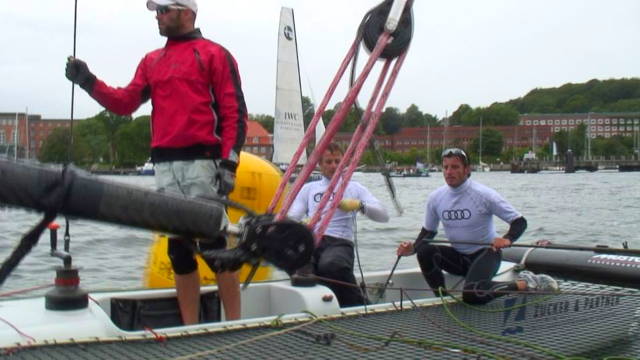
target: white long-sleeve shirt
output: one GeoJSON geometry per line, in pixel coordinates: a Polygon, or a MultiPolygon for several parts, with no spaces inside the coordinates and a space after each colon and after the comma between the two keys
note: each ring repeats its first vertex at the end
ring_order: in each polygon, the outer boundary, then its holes
{"type": "Polygon", "coordinates": [[[470,254],[482,248],[484,245],[464,244],[464,242],[476,242],[490,244],[498,235],[494,226],[493,219],[494,215],[509,224],[522,215],[496,191],[468,178],[464,183],[456,188],[444,185],[434,191],[429,195],[426,207],[424,229],[437,232],[439,223],[442,222],[446,236],[456,250],[465,254],[470,254]]]}
{"type": "MultiPolygon", "coordinates": [[[[329,179],[324,177],[320,180],[305,184],[297,195],[288,213],[289,217],[299,221],[306,217],[312,217],[316,213],[316,209],[321,199],[329,184],[329,179]]],[[[387,222],[389,219],[387,212],[378,199],[373,196],[369,190],[359,183],[354,181],[350,181],[343,195],[343,199],[356,199],[361,201],[364,205],[363,213],[370,219],[379,222],[387,222]]],[[[337,209],[333,216],[325,233],[327,235],[344,239],[353,240],[353,224],[352,215],[348,212],[337,209]]]]}

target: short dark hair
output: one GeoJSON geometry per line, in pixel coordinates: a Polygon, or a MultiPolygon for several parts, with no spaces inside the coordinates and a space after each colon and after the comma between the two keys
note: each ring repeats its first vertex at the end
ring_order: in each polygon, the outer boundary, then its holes
{"type": "Polygon", "coordinates": [[[328,151],[333,154],[337,152],[344,156],[344,152],[341,146],[336,143],[332,142],[330,143],[329,143],[325,151],[328,151]]]}
{"type": "Polygon", "coordinates": [[[451,157],[456,157],[462,161],[465,166],[467,166],[470,164],[470,160],[468,155],[467,155],[465,151],[459,148],[447,148],[449,149],[445,149],[442,153],[442,158],[451,157]]]}

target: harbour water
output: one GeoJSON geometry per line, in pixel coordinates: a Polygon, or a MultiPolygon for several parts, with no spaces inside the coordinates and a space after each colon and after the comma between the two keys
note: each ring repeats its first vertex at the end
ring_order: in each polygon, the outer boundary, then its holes
{"type": "MultiPolygon", "coordinates": [[[[640,173],[625,173],[601,171],[592,173],[580,172],[572,174],[557,173],[513,174],[505,172],[473,173],[472,178],[497,190],[527,218],[529,227],[519,242],[530,243],[540,239],[548,239],[555,243],[586,246],[603,245],[618,247],[626,240],[630,248],[640,248],[640,173]]],[[[76,219],[70,219],[71,250],[74,264],[79,267],[83,288],[91,290],[140,288],[152,236],[150,231],[76,219]]],[[[361,216],[357,218],[357,243],[363,271],[390,269],[395,261],[395,248],[400,241],[414,239],[422,225],[426,198],[431,191],[443,184],[442,173],[434,173],[428,178],[393,178],[404,214],[400,216],[394,210],[381,175],[372,173],[356,173],[353,178],[367,187],[388,207],[391,217],[389,223],[375,223],[361,216]]],[[[45,233],[38,244],[0,288],[0,294],[51,283],[55,267],[61,264],[60,260],[49,257],[49,236],[45,233]]],[[[0,258],[4,261],[19,240],[41,218],[40,214],[20,209],[0,207],[0,258]]],[[[107,179],[149,188],[153,188],[153,178],[140,176],[108,176],[107,179]]],[[[416,258],[407,258],[400,261],[399,268],[416,267],[416,258]]],[[[496,227],[500,233],[505,233],[508,226],[496,218],[496,227]]],[[[61,245],[65,222],[62,216],[56,220],[62,227],[58,236],[61,245]]],[[[47,290],[38,290],[27,295],[39,294],[47,290]]]]}

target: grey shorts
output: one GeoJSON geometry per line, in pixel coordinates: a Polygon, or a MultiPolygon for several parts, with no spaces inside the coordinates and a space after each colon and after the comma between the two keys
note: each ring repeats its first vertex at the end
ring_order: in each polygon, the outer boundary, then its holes
{"type": "MultiPolygon", "coordinates": [[[[189,197],[199,197],[213,199],[218,198],[216,182],[217,169],[219,161],[215,160],[201,159],[196,160],[163,162],[155,164],[155,176],[156,190],[161,191],[182,194],[189,197]]],[[[221,222],[222,229],[228,224],[228,217],[226,216],[221,222]]]]}

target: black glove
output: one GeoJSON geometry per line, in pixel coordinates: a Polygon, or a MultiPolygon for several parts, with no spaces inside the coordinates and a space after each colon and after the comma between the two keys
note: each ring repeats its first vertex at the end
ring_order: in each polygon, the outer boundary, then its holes
{"type": "Polygon", "coordinates": [[[220,161],[217,171],[216,178],[216,182],[219,196],[226,196],[232,192],[234,188],[235,180],[235,173],[237,166],[235,162],[228,160],[224,159],[220,161]]]}
{"type": "Polygon", "coordinates": [[[90,93],[92,92],[96,79],[95,75],[91,73],[86,63],[76,58],[69,57],[66,65],[65,74],[67,78],[74,83],[77,84],[85,90],[90,93]]]}

